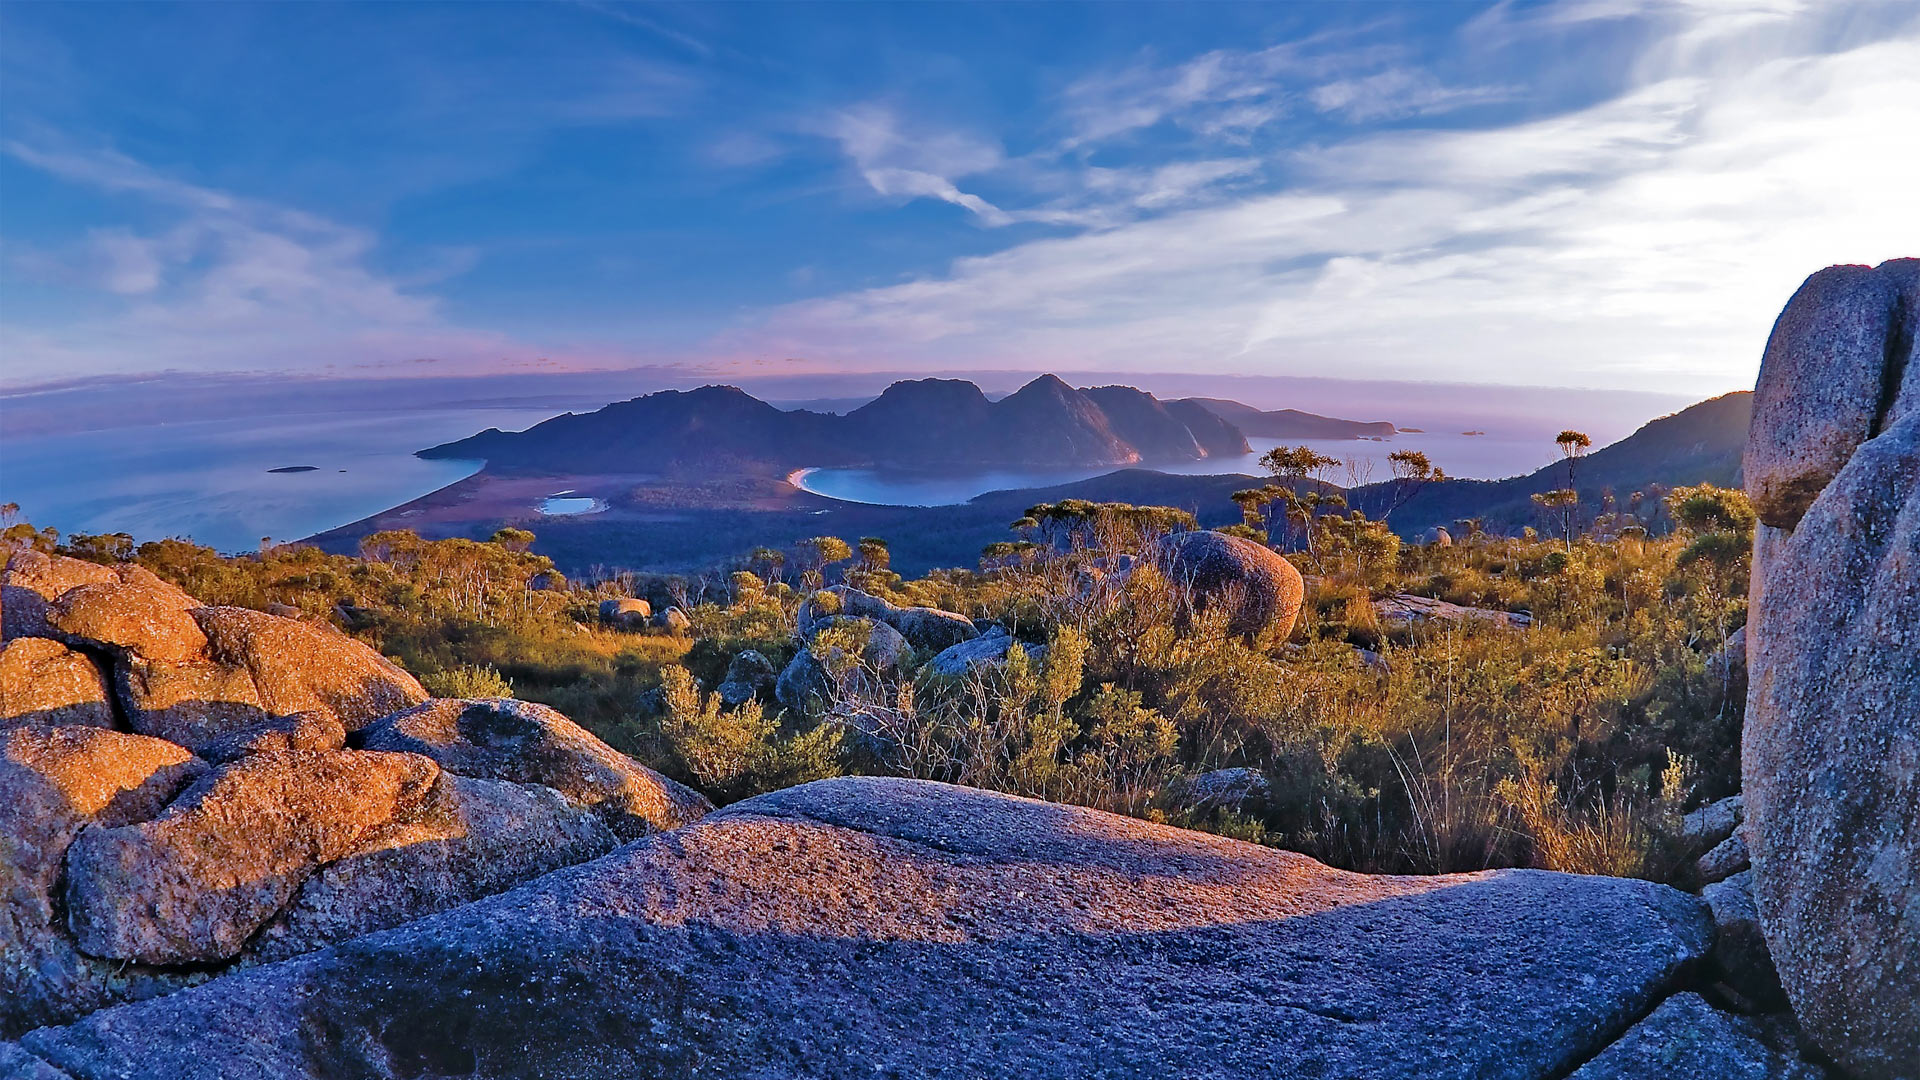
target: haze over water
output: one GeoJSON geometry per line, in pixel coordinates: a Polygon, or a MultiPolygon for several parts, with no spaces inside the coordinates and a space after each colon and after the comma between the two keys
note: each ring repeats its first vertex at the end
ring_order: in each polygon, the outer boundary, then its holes
{"type": "MultiPolygon", "coordinates": [[[[1265,475],[1258,458],[1274,447],[1305,445],[1343,462],[1325,473],[1328,481],[1345,486],[1391,479],[1388,454],[1401,449],[1423,450],[1447,475],[1465,479],[1498,479],[1531,472],[1555,459],[1554,447],[1536,438],[1427,433],[1403,433],[1389,440],[1295,440],[1249,438],[1251,454],[1171,463],[1148,462],[1136,467],[1178,475],[1265,475]]],[[[1114,466],[1089,466],[1066,469],[915,471],[856,468],[815,468],[796,474],[795,482],[808,492],[845,501],[891,505],[927,506],[963,503],[988,491],[1055,486],[1113,472],[1114,466]]]]}

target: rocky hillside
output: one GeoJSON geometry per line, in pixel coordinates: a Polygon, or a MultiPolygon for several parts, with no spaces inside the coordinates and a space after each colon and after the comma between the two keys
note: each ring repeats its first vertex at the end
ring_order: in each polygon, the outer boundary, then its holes
{"type": "Polygon", "coordinates": [[[809,465],[864,465],[890,467],[1059,465],[1186,461],[1249,452],[1245,437],[1232,424],[1205,410],[1164,402],[1132,387],[1109,386],[1080,391],[1047,374],[999,401],[990,401],[972,382],[930,379],[896,382],[877,398],[844,416],[776,409],[735,388],[711,386],[688,392],[667,391],[611,405],[590,414],[559,416],[520,433],[489,431],[419,452],[425,457],[485,459],[495,469],[539,469],[560,472],[670,472],[688,469],[786,469],[809,465]]]}
{"type": "MultiPolygon", "coordinates": [[[[1622,498],[1655,485],[1670,487],[1703,483],[1737,487],[1755,395],[1742,391],[1708,399],[1672,415],[1654,419],[1624,439],[1588,454],[1577,463],[1573,482],[1590,517],[1601,505],[1603,494],[1609,491],[1622,498]]],[[[1395,525],[1412,534],[1469,517],[1483,518],[1490,528],[1513,530],[1536,521],[1532,495],[1567,487],[1567,466],[1556,463],[1524,476],[1495,481],[1459,480],[1425,486],[1395,514],[1395,525]]],[[[1387,502],[1390,484],[1374,484],[1353,491],[1354,505],[1368,507],[1387,502]]]]}

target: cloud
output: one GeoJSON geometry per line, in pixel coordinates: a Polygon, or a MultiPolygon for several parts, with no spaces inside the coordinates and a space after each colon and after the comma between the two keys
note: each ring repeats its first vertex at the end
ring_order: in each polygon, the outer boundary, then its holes
{"type": "MultiPolygon", "coordinates": [[[[1410,130],[1376,133],[1283,153],[1277,163],[1292,184],[1089,232],[1029,241],[993,254],[958,259],[940,276],[785,306],[716,344],[721,350],[778,352],[854,367],[879,359],[949,365],[1309,373],[1365,371],[1369,376],[1629,387],[1715,392],[1748,384],[1773,316],[1806,273],[1830,263],[1907,256],[1920,232],[1920,211],[1909,192],[1920,159],[1920,40],[1912,34],[1818,56],[1787,52],[1730,66],[1697,53],[1690,69],[1665,38],[1648,45],[1670,58],[1658,75],[1610,100],[1564,114],[1479,130],[1410,130]]],[[[1217,88],[1218,67],[1192,85],[1217,88]]]]}
{"type": "MultiPolygon", "coordinates": [[[[307,213],[171,178],[118,151],[13,143],[3,145],[12,157],[66,180],[173,210],[174,221],[148,233],[124,227],[95,228],[69,251],[33,252],[23,269],[41,278],[82,284],[121,298],[121,305],[107,317],[35,326],[12,313],[5,326],[12,377],[28,377],[80,370],[151,370],[170,367],[245,369],[412,358],[432,352],[469,358],[496,357],[511,344],[491,334],[457,328],[444,321],[437,300],[374,268],[375,234],[307,213]]],[[[470,262],[471,253],[449,252],[438,273],[456,272],[470,262]]]]}

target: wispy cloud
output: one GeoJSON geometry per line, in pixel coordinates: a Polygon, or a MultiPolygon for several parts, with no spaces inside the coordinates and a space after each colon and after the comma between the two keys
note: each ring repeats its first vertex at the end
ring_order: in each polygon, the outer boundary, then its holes
{"type": "Polygon", "coordinates": [[[1430,73],[1411,68],[1395,67],[1360,77],[1341,79],[1319,85],[1308,91],[1308,99],[1321,111],[1338,113],[1352,120],[1363,121],[1428,115],[1471,105],[1511,100],[1515,95],[1513,88],[1494,86],[1446,86],[1430,73]]]}

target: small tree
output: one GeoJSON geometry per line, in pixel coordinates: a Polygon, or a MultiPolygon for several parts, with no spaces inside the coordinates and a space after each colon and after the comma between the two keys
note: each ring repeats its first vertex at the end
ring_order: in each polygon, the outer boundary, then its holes
{"type": "Polygon", "coordinates": [[[1388,458],[1393,475],[1388,503],[1379,520],[1388,521],[1392,513],[1407,502],[1430,482],[1444,482],[1446,477],[1442,470],[1432,464],[1427,454],[1419,450],[1406,449],[1393,451],[1388,458]]]}
{"type": "Polygon", "coordinates": [[[490,542],[512,552],[523,553],[530,549],[536,538],[531,531],[513,527],[503,527],[491,535],[490,542]]]}
{"type": "Polygon", "coordinates": [[[833,536],[819,536],[800,541],[798,547],[806,562],[801,581],[810,588],[820,588],[824,583],[826,570],[832,566],[853,558],[853,551],[845,541],[833,536]]]}

